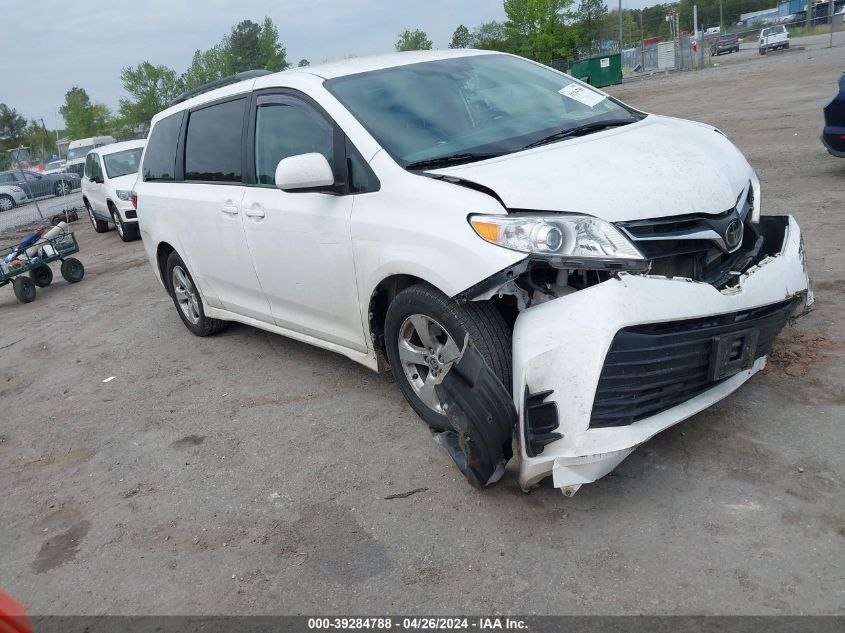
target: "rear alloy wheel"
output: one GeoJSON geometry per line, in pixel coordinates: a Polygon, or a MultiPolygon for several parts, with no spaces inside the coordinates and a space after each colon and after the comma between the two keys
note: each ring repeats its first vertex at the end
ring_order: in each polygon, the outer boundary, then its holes
{"type": "Polygon", "coordinates": [[[207,336],[215,334],[225,329],[228,323],[222,320],[211,318],[205,315],[201,296],[193,281],[193,280],[184,263],[176,252],[172,252],[167,260],[166,273],[167,284],[179,315],[186,327],[197,336],[207,336]]]}
{"type": "Polygon", "coordinates": [[[10,196],[6,194],[2,194],[0,197],[0,211],[7,211],[12,209],[15,207],[15,203],[14,199],[10,196]]]}
{"type": "Polygon", "coordinates": [[[55,195],[60,196],[68,195],[72,189],[71,184],[67,181],[61,180],[56,183],[54,190],[55,195]]]}
{"type": "Polygon", "coordinates": [[[88,200],[84,199],[84,204],[89,215],[90,220],[94,229],[98,233],[104,233],[108,231],[108,222],[103,220],[98,219],[95,215],[91,206],[88,200]]]}

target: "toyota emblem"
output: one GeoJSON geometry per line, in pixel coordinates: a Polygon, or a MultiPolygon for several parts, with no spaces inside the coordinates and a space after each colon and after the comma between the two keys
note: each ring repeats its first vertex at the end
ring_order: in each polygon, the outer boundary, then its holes
{"type": "Polygon", "coordinates": [[[739,246],[742,241],[743,235],[743,223],[738,219],[734,219],[729,224],[725,231],[724,238],[725,245],[729,251],[733,251],[739,246]]]}

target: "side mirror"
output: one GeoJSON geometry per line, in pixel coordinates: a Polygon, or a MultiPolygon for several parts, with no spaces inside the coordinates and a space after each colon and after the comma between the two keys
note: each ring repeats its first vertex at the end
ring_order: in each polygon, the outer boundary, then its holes
{"type": "Polygon", "coordinates": [[[275,173],[275,183],[278,188],[286,191],[291,190],[320,188],[331,187],[334,183],[334,177],[332,169],[327,160],[321,153],[307,153],[282,159],[278,164],[275,173]]]}

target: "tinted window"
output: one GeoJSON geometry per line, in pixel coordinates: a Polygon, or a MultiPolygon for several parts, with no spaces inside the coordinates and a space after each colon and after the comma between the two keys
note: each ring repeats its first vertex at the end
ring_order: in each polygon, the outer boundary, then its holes
{"type": "Polygon", "coordinates": [[[261,184],[273,184],[275,180],[275,171],[280,160],[292,156],[308,153],[320,153],[333,163],[333,133],[332,128],[327,121],[310,107],[303,103],[292,100],[288,103],[267,103],[259,106],[256,119],[256,141],[255,154],[257,182],[261,184]]]}
{"type": "Polygon", "coordinates": [[[185,180],[228,182],[240,182],[241,176],[243,119],[246,102],[243,98],[215,105],[192,112],[189,117],[185,150],[185,180]]]}
{"type": "Polygon", "coordinates": [[[180,112],[162,119],[156,123],[151,132],[144,158],[142,174],[145,181],[163,180],[167,181],[175,179],[176,158],[177,146],[184,113],[180,112]]]}

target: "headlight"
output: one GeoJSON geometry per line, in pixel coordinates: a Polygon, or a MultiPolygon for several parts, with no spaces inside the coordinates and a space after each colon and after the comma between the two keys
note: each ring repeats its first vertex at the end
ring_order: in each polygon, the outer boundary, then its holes
{"type": "Polygon", "coordinates": [[[11,190],[15,193],[25,193],[23,189],[21,187],[15,186],[10,186],[11,190]]]}
{"type": "Polygon", "coordinates": [[[498,216],[475,215],[469,218],[471,226],[482,239],[502,247],[548,259],[550,264],[559,268],[611,269],[643,270],[649,265],[640,252],[611,224],[595,217],[578,215],[498,216]]]}
{"type": "Polygon", "coordinates": [[[132,193],[131,191],[121,190],[117,190],[116,193],[119,199],[125,201],[130,201],[132,197],[132,193]]]}

